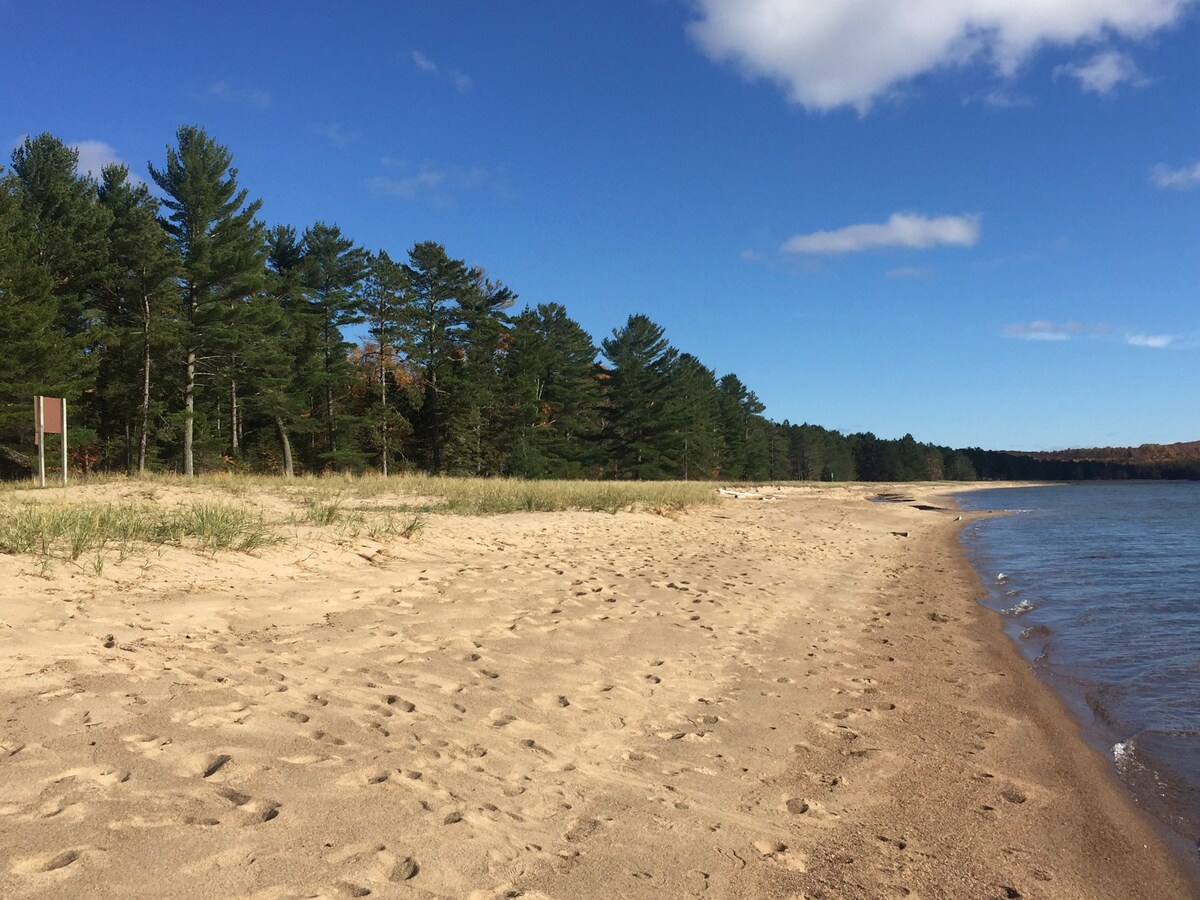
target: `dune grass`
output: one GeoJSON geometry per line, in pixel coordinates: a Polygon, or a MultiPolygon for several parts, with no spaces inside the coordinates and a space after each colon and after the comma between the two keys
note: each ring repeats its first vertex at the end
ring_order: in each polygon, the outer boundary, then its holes
{"type": "MultiPolygon", "coordinates": [[[[206,475],[191,479],[169,474],[155,474],[136,479],[123,476],[98,476],[76,480],[75,484],[124,484],[144,486],[150,492],[157,486],[206,491],[215,489],[236,498],[249,498],[260,492],[294,499],[305,509],[304,518],[313,524],[333,524],[350,509],[349,501],[389,501],[392,508],[474,515],[535,511],[584,510],[614,512],[639,509],[666,511],[720,502],[714,482],[646,481],[530,480],[515,478],[484,478],[406,474],[384,478],[376,474],[307,476],[286,480],[276,476],[229,474],[206,475]]],[[[31,482],[21,482],[18,488],[31,489],[31,482]]]]}
{"type": "Polygon", "coordinates": [[[168,509],[138,503],[74,504],[50,503],[19,503],[0,508],[0,554],[31,554],[44,561],[60,558],[74,561],[89,552],[101,560],[112,550],[123,560],[138,547],[171,545],[192,547],[208,554],[226,550],[252,551],[278,542],[279,536],[259,512],[230,504],[196,502],[168,509]]]}
{"type": "Polygon", "coordinates": [[[536,481],[510,478],[473,478],[408,474],[394,477],[342,475],[291,479],[248,475],[212,475],[189,479],[164,474],[136,479],[110,476],[76,480],[74,490],[27,493],[10,484],[0,495],[0,554],[32,554],[46,567],[55,559],[77,561],[88,554],[97,573],[110,553],[122,560],[140,548],[180,546],[212,554],[223,551],[251,551],[282,542],[288,529],[310,528],[339,541],[366,536],[377,541],[416,537],[425,525],[427,514],[492,515],[518,512],[580,510],[613,513],[635,510],[674,514],[692,506],[721,502],[713,484],[701,482],[536,481]],[[120,499],[106,502],[88,499],[88,485],[118,485],[120,499]]]}

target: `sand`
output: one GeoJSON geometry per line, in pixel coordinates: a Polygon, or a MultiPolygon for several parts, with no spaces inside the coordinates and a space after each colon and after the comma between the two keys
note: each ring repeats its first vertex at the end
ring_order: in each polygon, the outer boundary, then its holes
{"type": "MultiPolygon", "coordinates": [[[[1198,894],[1049,691],[1037,681],[978,598],[980,584],[956,545],[957,512],[867,501],[879,488],[834,486],[778,490],[776,501],[746,497],[674,518],[646,513],[556,513],[477,518],[432,516],[418,540],[335,542],[313,533],[279,548],[210,558],[178,549],[104,566],[103,574],[65,563],[44,572],[30,558],[0,558],[0,897],[257,897],[571,898],[1188,897],[1198,894]]],[[[946,498],[918,488],[914,501],[944,507],[946,498]]]]}

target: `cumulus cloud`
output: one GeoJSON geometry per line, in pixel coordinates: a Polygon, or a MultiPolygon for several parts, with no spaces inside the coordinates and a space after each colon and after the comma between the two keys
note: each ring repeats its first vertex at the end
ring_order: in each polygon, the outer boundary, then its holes
{"type": "Polygon", "coordinates": [[[1132,58],[1126,53],[1113,50],[1097,52],[1091,59],[1083,63],[1059,66],[1054,69],[1055,76],[1067,76],[1076,79],[1083,90],[1103,95],[1109,94],[1120,84],[1127,83],[1135,87],[1147,85],[1148,81],[1143,75],[1132,58]]]}
{"type": "Polygon", "coordinates": [[[791,101],[817,111],[850,106],[864,113],[876,101],[914,78],[946,68],[982,62],[1002,77],[1011,77],[1034,52],[1046,45],[1068,46],[1117,37],[1136,40],[1177,22],[1194,0],[839,0],[693,0],[698,17],[688,27],[694,41],[713,61],[733,63],[749,78],[765,78],[784,85],[791,101]]]}
{"type": "Polygon", "coordinates": [[[1150,177],[1153,184],[1160,188],[1184,190],[1200,186],[1200,160],[1186,166],[1178,168],[1171,167],[1160,163],[1152,168],[1150,177]]]}
{"type": "Polygon", "coordinates": [[[272,96],[267,90],[236,86],[227,81],[222,80],[214,83],[208,88],[208,95],[214,99],[258,109],[266,109],[272,103],[272,96]]]}
{"type": "MultiPolygon", "coordinates": [[[[88,175],[98,180],[101,178],[103,167],[110,164],[122,164],[128,167],[128,163],[120,157],[116,150],[106,142],[95,140],[88,140],[74,143],[69,146],[79,153],[75,171],[80,175],[88,175]]],[[[142,178],[130,171],[129,180],[135,183],[145,182],[142,178]]]]}
{"type": "MultiPolygon", "coordinates": [[[[424,200],[443,202],[453,194],[483,187],[488,183],[490,177],[487,170],[479,167],[467,168],[422,166],[416,171],[406,175],[390,176],[378,176],[370,180],[369,188],[376,193],[394,196],[408,200],[424,200]]],[[[387,165],[401,165],[396,160],[384,159],[387,165]]]]}
{"type": "Polygon", "coordinates": [[[940,246],[973,246],[979,239],[981,228],[981,216],[977,214],[954,216],[930,217],[909,213],[895,213],[883,224],[868,223],[852,225],[836,230],[796,235],[782,245],[781,250],[788,253],[830,255],[857,252],[884,247],[899,247],[917,249],[929,249],[940,246]]]}
{"type": "Polygon", "coordinates": [[[411,54],[411,59],[418,70],[434,76],[447,79],[459,92],[464,92],[470,89],[474,83],[471,77],[455,69],[444,69],[421,51],[413,50],[411,54]]]}

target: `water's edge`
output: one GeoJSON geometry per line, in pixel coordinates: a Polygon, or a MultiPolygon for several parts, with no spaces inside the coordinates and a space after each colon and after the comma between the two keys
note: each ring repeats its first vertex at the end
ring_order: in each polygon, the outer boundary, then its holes
{"type": "MultiPolygon", "coordinates": [[[[1004,634],[1014,654],[1014,661],[1028,666],[1039,681],[1051,690],[1075,724],[1077,738],[1103,760],[1103,768],[1144,820],[1149,823],[1164,845],[1179,861],[1183,870],[1192,878],[1200,891],[1200,844],[1172,826],[1170,814],[1151,790],[1141,790],[1120,769],[1120,744],[1113,731],[1099,722],[1079,684],[1070,682],[1046,663],[1044,653],[1038,652],[1038,634],[1024,635],[1019,613],[1012,615],[1012,608],[1022,601],[1004,604],[1003,579],[997,579],[998,573],[989,573],[976,531],[989,520],[1016,514],[1021,511],[1006,507],[965,506],[959,498],[967,494],[983,495],[1006,486],[974,485],[953,489],[942,495],[946,502],[964,513],[958,535],[959,548],[976,575],[979,585],[978,604],[994,616],[995,627],[1004,634]]],[[[1057,482],[1021,485],[1028,488],[1053,487],[1057,482]]]]}

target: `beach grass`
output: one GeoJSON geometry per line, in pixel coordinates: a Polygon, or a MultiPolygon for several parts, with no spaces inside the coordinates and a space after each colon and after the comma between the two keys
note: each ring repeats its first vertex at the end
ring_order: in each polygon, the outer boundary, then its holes
{"type": "Polygon", "coordinates": [[[0,493],[0,554],[31,554],[47,567],[55,560],[77,561],[86,556],[98,573],[112,553],[121,561],[138,550],[175,545],[210,554],[226,551],[250,552],[282,542],[306,529],[340,542],[365,537],[381,542],[416,538],[426,525],[428,514],[481,515],[575,510],[611,513],[641,510],[672,516],[690,507],[721,502],[713,484],[704,482],[646,482],[478,478],[408,474],[393,477],[340,475],[289,479],[266,476],[217,474],[188,479],[168,474],[141,477],[103,476],[77,480],[73,488],[43,492],[28,483],[8,484],[0,493]],[[117,499],[95,500],[89,487],[115,486],[117,499]]]}
{"type": "Polygon", "coordinates": [[[210,554],[226,550],[252,551],[278,542],[281,538],[260,511],[232,504],[195,502],[165,509],[145,503],[14,503],[0,507],[0,554],[31,554],[42,560],[61,559],[77,560],[88,552],[103,560],[108,551],[115,551],[122,560],[139,547],[173,545],[191,547],[210,554]]]}

